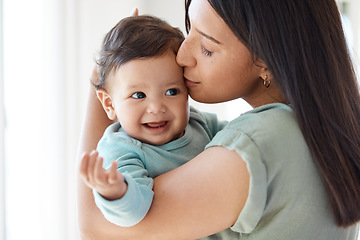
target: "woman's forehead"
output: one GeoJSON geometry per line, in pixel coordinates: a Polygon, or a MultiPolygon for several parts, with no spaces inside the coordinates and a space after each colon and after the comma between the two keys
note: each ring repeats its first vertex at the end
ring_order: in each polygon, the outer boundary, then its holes
{"type": "Polygon", "coordinates": [[[229,43],[229,41],[237,40],[237,38],[235,35],[221,17],[220,17],[207,0],[193,0],[190,5],[189,10],[189,16],[191,27],[191,29],[197,32],[204,37],[216,43],[216,44],[229,43]]]}

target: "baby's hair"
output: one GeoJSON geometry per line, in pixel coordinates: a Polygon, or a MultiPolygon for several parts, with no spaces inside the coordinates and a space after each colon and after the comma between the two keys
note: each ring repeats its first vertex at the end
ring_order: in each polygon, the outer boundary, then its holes
{"type": "Polygon", "coordinates": [[[92,83],[97,90],[105,88],[105,80],[113,70],[116,70],[124,64],[132,60],[149,57],[159,56],[168,50],[172,50],[176,56],[176,54],[184,38],[183,33],[177,28],[173,27],[165,21],[156,17],[147,15],[140,15],[142,16],[128,17],[123,19],[107,33],[103,41],[101,49],[97,60],[98,72],[100,76],[100,81],[97,83],[92,83]]]}

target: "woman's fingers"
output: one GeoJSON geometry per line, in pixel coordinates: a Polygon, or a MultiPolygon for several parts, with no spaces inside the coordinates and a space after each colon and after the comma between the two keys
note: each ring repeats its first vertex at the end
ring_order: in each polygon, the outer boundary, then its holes
{"type": "Polygon", "coordinates": [[[138,16],[139,15],[139,11],[138,8],[134,8],[133,12],[132,12],[131,16],[138,16]]]}

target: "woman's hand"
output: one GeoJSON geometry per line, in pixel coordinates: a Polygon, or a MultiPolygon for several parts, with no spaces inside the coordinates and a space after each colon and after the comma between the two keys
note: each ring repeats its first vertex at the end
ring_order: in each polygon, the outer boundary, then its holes
{"type": "Polygon", "coordinates": [[[139,15],[139,11],[138,8],[135,8],[132,13],[131,16],[138,16],[139,15]]]}

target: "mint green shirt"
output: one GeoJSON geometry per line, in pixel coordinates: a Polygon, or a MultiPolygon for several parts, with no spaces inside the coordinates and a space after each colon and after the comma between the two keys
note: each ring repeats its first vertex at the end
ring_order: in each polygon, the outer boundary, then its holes
{"type": "Polygon", "coordinates": [[[207,147],[216,146],[223,146],[231,150],[235,150],[243,159],[247,163],[247,167],[250,174],[250,185],[249,194],[245,205],[236,222],[231,228],[204,239],[284,240],[357,240],[358,227],[354,226],[346,229],[338,228],[334,221],[322,180],[299,127],[293,111],[289,106],[282,104],[269,104],[252,110],[240,116],[231,122],[221,131],[216,135],[207,147]]]}
{"type": "Polygon", "coordinates": [[[109,201],[105,199],[94,190],[95,202],[107,220],[117,225],[125,227],[132,226],[141,221],[148,211],[151,205],[153,197],[153,178],[182,165],[190,160],[203,151],[206,146],[219,130],[223,129],[227,122],[218,120],[215,114],[203,113],[191,107],[189,123],[186,127],[184,135],[180,138],[160,146],[156,146],[144,143],[131,137],[121,128],[120,123],[114,123],[107,128],[97,147],[100,156],[104,158],[103,166],[107,169],[111,166],[112,161],[116,160],[118,167],[118,171],[122,172],[129,188],[123,197],[119,200],[109,201]]]}

